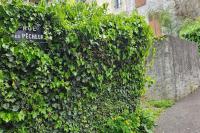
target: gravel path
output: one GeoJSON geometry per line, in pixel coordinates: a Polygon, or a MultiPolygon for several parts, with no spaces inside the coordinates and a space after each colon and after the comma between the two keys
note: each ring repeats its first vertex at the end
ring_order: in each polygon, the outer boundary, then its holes
{"type": "Polygon", "coordinates": [[[158,120],[157,125],[158,125],[155,130],[155,133],[200,133],[200,90],[199,90],[194,93],[176,103],[173,107],[169,109],[161,115],[160,119],[158,120]]]}

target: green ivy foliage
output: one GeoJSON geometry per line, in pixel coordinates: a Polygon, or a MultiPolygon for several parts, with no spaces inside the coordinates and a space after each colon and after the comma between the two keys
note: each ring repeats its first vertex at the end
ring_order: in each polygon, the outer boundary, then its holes
{"type": "MultiPolygon", "coordinates": [[[[14,0],[7,4],[0,4],[0,103],[0,127],[2,131],[9,132],[59,132],[57,133],[66,132],[104,132],[109,126],[109,121],[117,116],[123,116],[124,112],[130,114],[134,114],[139,103],[140,97],[144,91],[144,87],[146,82],[145,75],[145,61],[152,43],[152,33],[142,17],[134,13],[130,16],[108,14],[105,7],[97,7],[95,3],[91,5],[80,3],[76,4],[60,3],[46,4],[42,2],[38,5],[32,5],[26,4],[18,0],[14,0]],[[12,36],[17,30],[20,24],[24,24],[32,26],[36,24],[41,24],[44,29],[45,39],[47,43],[43,45],[25,40],[19,41],[14,41],[12,36]]],[[[140,121],[135,120],[136,118],[132,120],[135,122],[133,131],[140,127],[140,121]]]]}
{"type": "Polygon", "coordinates": [[[142,108],[144,109],[140,108],[142,107],[137,107],[137,108],[134,113],[127,112],[125,111],[121,114],[118,116],[113,117],[113,118],[108,120],[105,127],[102,129],[104,129],[103,132],[108,133],[150,133],[154,132],[152,131],[155,125],[156,116],[155,115],[153,110],[151,109],[142,108]]]}
{"type": "Polygon", "coordinates": [[[192,41],[198,43],[199,50],[200,52],[200,19],[196,19],[198,20],[193,21],[195,20],[189,20],[184,23],[180,30],[179,34],[181,38],[186,39],[190,41],[192,41]]]}

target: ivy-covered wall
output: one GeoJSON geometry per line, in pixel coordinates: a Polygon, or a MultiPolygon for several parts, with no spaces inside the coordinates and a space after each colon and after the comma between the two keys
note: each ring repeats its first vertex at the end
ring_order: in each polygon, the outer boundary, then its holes
{"type": "Polygon", "coordinates": [[[146,82],[145,75],[145,60],[152,42],[152,34],[142,17],[134,13],[130,16],[107,14],[105,8],[81,3],[74,5],[62,3],[47,5],[43,2],[36,6],[24,4],[18,0],[14,0],[9,4],[0,4],[0,127],[2,131],[9,132],[73,132],[144,132],[149,128],[144,124],[147,123],[146,118],[140,118],[139,112],[137,108],[140,100],[140,96],[144,93],[144,87],[146,82]],[[26,40],[16,41],[11,37],[18,29],[20,25],[28,25],[32,27],[37,24],[42,25],[44,32],[44,36],[47,43],[41,44],[26,40]]]}

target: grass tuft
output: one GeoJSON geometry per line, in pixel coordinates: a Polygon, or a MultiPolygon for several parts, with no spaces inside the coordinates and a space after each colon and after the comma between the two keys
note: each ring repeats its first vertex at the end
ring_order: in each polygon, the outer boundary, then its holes
{"type": "Polygon", "coordinates": [[[174,101],[172,100],[152,100],[147,102],[152,106],[156,108],[159,108],[166,109],[174,105],[174,101]]]}

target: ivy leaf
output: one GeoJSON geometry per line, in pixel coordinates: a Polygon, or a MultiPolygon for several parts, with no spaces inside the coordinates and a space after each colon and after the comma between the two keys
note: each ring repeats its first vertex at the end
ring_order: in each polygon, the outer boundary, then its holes
{"type": "Polygon", "coordinates": [[[16,112],[17,111],[19,110],[19,105],[15,105],[12,107],[12,111],[16,112]]]}
{"type": "Polygon", "coordinates": [[[9,110],[9,104],[8,103],[4,103],[2,106],[3,108],[7,110],[8,108],[9,110]]]}
{"type": "Polygon", "coordinates": [[[18,120],[21,121],[25,119],[25,112],[24,111],[20,111],[17,116],[18,116],[18,120]]]}

